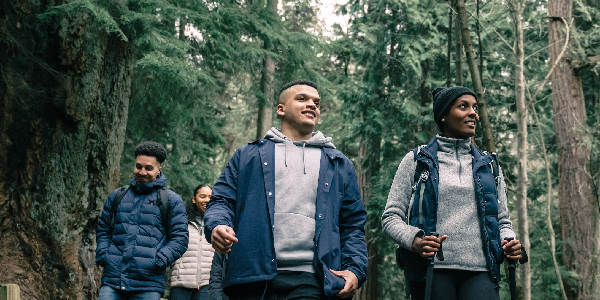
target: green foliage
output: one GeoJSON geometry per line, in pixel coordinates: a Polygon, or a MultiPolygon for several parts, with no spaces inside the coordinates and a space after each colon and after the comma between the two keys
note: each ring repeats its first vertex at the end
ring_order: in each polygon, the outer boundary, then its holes
{"type": "Polygon", "coordinates": [[[41,19],[44,19],[53,16],[57,16],[68,15],[82,11],[91,14],[94,18],[104,29],[108,34],[115,33],[124,41],[128,41],[127,37],[121,29],[114,16],[109,13],[108,7],[110,4],[105,1],[77,0],[64,4],[55,6],[50,10],[37,16],[41,19]]]}

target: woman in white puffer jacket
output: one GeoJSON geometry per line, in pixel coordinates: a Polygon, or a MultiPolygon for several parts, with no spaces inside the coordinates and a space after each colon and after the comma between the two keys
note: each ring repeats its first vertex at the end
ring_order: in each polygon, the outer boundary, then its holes
{"type": "Polygon", "coordinates": [[[203,217],[206,207],[206,203],[209,201],[212,191],[210,186],[204,184],[196,187],[192,201],[186,204],[186,208],[188,216],[189,242],[187,250],[182,257],[174,263],[171,276],[171,300],[188,300],[207,299],[210,271],[214,254],[214,250],[211,244],[206,241],[203,228],[203,217]]]}

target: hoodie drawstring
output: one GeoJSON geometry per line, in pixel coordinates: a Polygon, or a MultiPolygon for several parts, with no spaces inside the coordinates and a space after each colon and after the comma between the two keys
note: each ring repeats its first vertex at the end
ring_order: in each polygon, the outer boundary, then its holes
{"type": "Polygon", "coordinates": [[[306,174],[305,161],[305,147],[306,143],[304,141],[303,145],[302,150],[303,157],[302,155],[303,161],[303,168],[304,174],[306,174]]]}
{"type": "Polygon", "coordinates": [[[285,167],[288,167],[287,162],[287,143],[288,145],[287,141],[284,141],[285,149],[285,154],[284,159],[285,163],[285,167]]]}

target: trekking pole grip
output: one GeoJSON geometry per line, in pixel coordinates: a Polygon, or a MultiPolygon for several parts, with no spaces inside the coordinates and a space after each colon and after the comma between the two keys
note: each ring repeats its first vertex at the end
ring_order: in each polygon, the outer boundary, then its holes
{"type": "MultiPolygon", "coordinates": [[[[443,261],[444,259],[442,247],[442,242],[440,242],[440,246],[438,251],[436,252],[435,257],[436,255],[439,261],[443,261]]],[[[436,232],[431,232],[430,235],[439,238],[440,236],[440,234],[436,232]]],[[[431,258],[433,262],[433,255],[431,258]]]]}
{"type": "MultiPolygon", "coordinates": [[[[511,269],[511,268],[514,269],[516,268],[516,260],[511,259],[507,258],[506,259],[508,264],[508,268],[511,269]]],[[[511,237],[507,237],[503,239],[508,242],[512,241],[515,238],[511,237]]]]}

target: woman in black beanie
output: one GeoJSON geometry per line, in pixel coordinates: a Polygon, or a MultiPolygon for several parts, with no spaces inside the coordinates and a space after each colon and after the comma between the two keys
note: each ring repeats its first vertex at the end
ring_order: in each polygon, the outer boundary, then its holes
{"type": "Polygon", "coordinates": [[[476,93],[465,87],[438,88],[434,92],[434,119],[441,133],[435,137],[427,144],[414,149],[405,155],[397,170],[382,218],[382,227],[399,245],[398,260],[405,270],[405,277],[412,299],[423,299],[428,291],[432,299],[478,299],[499,299],[498,284],[500,277],[500,266],[505,256],[516,261],[521,257],[521,246],[514,233],[508,212],[504,180],[501,170],[492,171],[494,156],[478,150],[471,143],[471,138],[474,134],[478,120],[476,93]],[[427,279],[427,267],[435,254],[432,279],[427,279]],[[431,281],[431,289],[426,291],[426,279],[431,281]],[[442,236],[437,237],[431,234],[438,233],[442,236]],[[505,238],[513,239],[509,243],[505,238]]]}

